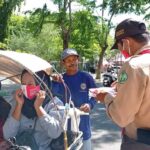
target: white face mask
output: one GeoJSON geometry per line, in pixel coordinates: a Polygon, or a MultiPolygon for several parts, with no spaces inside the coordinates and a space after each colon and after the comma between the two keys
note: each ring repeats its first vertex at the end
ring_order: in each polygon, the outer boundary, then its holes
{"type": "Polygon", "coordinates": [[[26,98],[30,99],[31,101],[35,96],[36,98],[36,94],[40,91],[40,86],[38,85],[39,86],[25,85],[21,85],[21,87],[22,91],[26,98]]]}

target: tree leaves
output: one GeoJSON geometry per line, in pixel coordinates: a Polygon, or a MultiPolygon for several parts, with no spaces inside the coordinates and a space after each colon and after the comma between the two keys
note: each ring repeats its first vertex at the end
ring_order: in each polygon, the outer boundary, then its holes
{"type": "Polygon", "coordinates": [[[20,6],[20,5],[23,0],[8,0],[10,1],[6,0],[2,0],[4,1],[1,1],[0,10],[0,42],[4,42],[4,39],[7,38],[8,33],[7,32],[8,26],[8,22],[11,15],[13,11],[16,7],[16,6],[20,6]]]}

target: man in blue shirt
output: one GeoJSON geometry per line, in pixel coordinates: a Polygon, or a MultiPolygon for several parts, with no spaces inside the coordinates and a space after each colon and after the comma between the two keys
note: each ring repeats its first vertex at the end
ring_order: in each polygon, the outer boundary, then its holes
{"type": "MultiPolygon", "coordinates": [[[[75,49],[66,49],[62,52],[61,59],[62,63],[66,71],[64,74],[62,74],[63,79],[69,89],[71,95],[71,99],[74,103],[75,107],[76,107],[85,112],[87,112],[89,113],[94,106],[96,102],[94,98],[90,98],[88,94],[90,88],[95,88],[96,86],[94,81],[91,75],[85,72],[81,71],[78,70],[79,58],[79,56],[75,49]]],[[[91,150],[91,131],[90,127],[91,125],[90,120],[90,116],[88,115],[84,115],[80,117],[80,121],[79,128],[83,133],[83,150],[91,150]]],[[[68,97],[69,95],[66,96],[65,91],[63,84],[53,82],[52,90],[55,96],[55,93],[64,103],[64,104],[68,102],[68,97]]]]}

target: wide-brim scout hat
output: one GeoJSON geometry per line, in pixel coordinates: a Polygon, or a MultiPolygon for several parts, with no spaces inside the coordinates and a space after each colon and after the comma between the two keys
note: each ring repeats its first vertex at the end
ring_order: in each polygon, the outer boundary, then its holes
{"type": "Polygon", "coordinates": [[[131,19],[127,19],[121,22],[121,23],[117,25],[115,33],[115,42],[111,49],[117,49],[117,45],[118,41],[126,37],[129,37],[134,35],[146,33],[147,32],[145,23],[131,19]]]}

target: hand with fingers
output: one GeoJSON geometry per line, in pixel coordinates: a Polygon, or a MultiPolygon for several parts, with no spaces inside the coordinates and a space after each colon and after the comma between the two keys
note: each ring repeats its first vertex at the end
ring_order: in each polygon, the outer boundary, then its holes
{"type": "Polygon", "coordinates": [[[19,121],[21,117],[21,112],[24,102],[23,94],[22,89],[17,89],[19,90],[16,90],[14,97],[14,98],[16,101],[15,109],[14,110],[12,114],[13,118],[14,118],[19,121]]]}
{"type": "Polygon", "coordinates": [[[95,98],[97,102],[104,103],[104,100],[105,96],[109,93],[105,92],[102,92],[102,91],[98,93],[95,98]]]}
{"type": "Polygon", "coordinates": [[[34,103],[34,105],[35,109],[40,107],[41,105],[42,107],[43,101],[44,101],[46,96],[46,92],[42,90],[40,90],[40,91],[36,93],[36,99],[34,103]]]}
{"type": "Polygon", "coordinates": [[[86,112],[90,112],[91,110],[90,104],[86,103],[85,103],[80,106],[80,110],[86,112]]]}
{"type": "Polygon", "coordinates": [[[24,102],[23,94],[22,89],[17,89],[19,90],[16,90],[14,97],[18,105],[23,106],[24,102]]]}
{"type": "Polygon", "coordinates": [[[52,74],[51,76],[53,80],[54,81],[59,82],[63,82],[63,78],[61,74],[52,74]]]}

